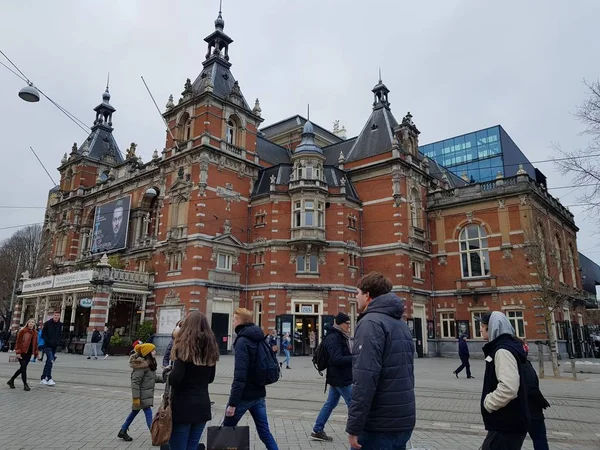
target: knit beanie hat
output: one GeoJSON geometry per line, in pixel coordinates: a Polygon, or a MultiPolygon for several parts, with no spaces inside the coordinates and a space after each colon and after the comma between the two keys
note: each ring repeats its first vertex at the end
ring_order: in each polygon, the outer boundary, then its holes
{"type": "Polygon", "coordinates": [[[150,343],[143,343],[145,344],[140,344],[136,345],[134,349],[136,353],[140,354],[144,357],[145,357],[153,351],[156,349],[155,345],[150,343]]]}
{"type": "Polygon", "coordinates": [[[350,322],[350,317],[346,314],[342,312],[339,312],[335,317],[335,323],[338,325],[340,325],[344,323],[350,322]]]}

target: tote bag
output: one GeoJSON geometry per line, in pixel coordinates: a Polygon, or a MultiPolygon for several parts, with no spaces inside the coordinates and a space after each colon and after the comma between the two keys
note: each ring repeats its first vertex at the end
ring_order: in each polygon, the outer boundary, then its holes
{"type": "Polygon", "coordinates": [[[207,436],[207,450],[250,450],[250,432],[248,426],[237,426],[233,427],[217,426],[208,427],[207,436]]]}

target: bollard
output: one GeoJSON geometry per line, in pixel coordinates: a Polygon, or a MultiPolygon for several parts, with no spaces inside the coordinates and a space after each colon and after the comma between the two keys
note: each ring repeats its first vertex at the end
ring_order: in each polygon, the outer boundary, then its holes
{"type": "Polygon", "coordinates": [[[576,368],[575,359],[573,358],[571,358],[571,362],[572,376],[575,381],[577,379],[576,368]]]}

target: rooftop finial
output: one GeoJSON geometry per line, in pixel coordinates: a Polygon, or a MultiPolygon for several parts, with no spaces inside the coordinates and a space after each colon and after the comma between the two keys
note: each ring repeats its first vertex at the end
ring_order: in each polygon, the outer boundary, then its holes
{"type": "Polygon", "coordinates": [[[310,121],[310,104],[307,104],[307,120],[310,121]]]}
{"type": "Polygon", "coordinates": [[[108,72],[107,79],[107,84],[106,89],[108,92],[109,88],[110,74],[110,72],[108,72]]]}
{"type": "Polygon", "coordinates": [[[379,83],[382,83],[382,78],[381,67],[379,67],[379,83]]]}
{"type": "Polygon", "coordinates": [[[218,17],[215,21],[215,28],[222,31],[224,28],[225,23],[222,16],[222,0],[220,0],[220,3],[218,17]]]}

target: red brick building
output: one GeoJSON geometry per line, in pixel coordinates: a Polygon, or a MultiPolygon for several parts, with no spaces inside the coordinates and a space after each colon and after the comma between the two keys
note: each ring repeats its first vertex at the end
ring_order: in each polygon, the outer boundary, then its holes
{"type": "Polygon", "coordinates": [[[419,355],[455,353],[457,333],[467,333],[477,343],[479,329],[473,318],[486,311],[503,310],[509,315],[519,334],[533,340],[547,337],[535,287],[537,275],[522,253],[533,218],[560,253],[561,282],[573,287],[573,294],[555,314],[555,321],[582,324],[582,310],[575,301],[580,286],[575,225],[572,214],[526,175],[471,185],[419,153],[419,131],[409,113],[397,122],[390,107],[388,87],[380,80],[372,90],[373,111],[365,111],[366,124],[357,137],[346,140],[338,128],[332,132],[296,116],[261,129],[263,119],[259,101],[249,104],[232,73],[228,50],[233,41],[224,31],[224,22],[220,14],[213,33],[206,38],[208,49],[202,71],[192,83],[189,78],[177,103],[170,97],[164,116],[169,128],[164,151],[145,164],[135,153],[135,143],[123,156],[113,135],[113,109],[107,87],[89,138],[62,159],[60,188],[50,193],[43,238],[53,243],[48,275],[55,275],[52,287],[29,280],[14,321],[60,307],[65,317],[83,294],[93,301],[86,330],[110,323],[131,336],[142,318],[154,318],[159,334],[169,335],[175,321],[191,310],[206,312],[225,352],[231,346],[231,315],[237,306],[249,307],[262,328],[295,333],[294,353],[308,354],[308,332],[319,333],[340,309],[356,318],[355,285],[361,275],[373,270],[382,271],[394,282],[394,291],[406,300],[406,317],[414,331],[419,355]],[[89,270],[89,284],[77,291],[70,285],[61,291],[55,286],[58,274],[89,270]],[[97,262],[105,252],[111,254],[112,270],[97,262]],[[122,219],[127,227],[127,241],[117,235],[122,219]],[[109,240],[111,225],[115,238],[109,240]]]}

